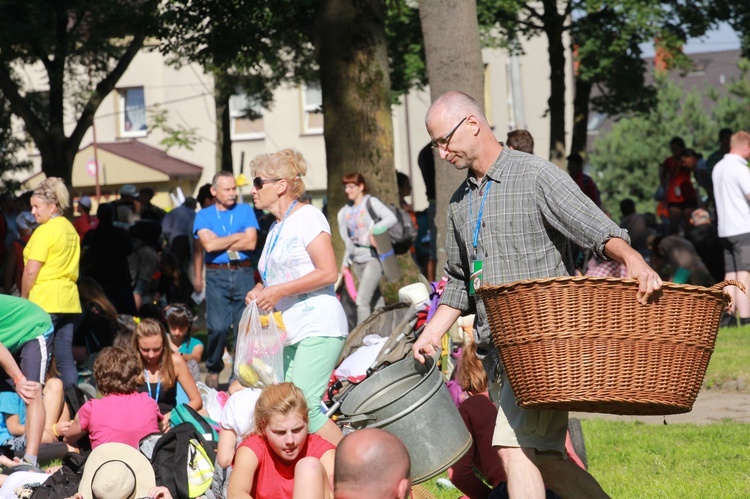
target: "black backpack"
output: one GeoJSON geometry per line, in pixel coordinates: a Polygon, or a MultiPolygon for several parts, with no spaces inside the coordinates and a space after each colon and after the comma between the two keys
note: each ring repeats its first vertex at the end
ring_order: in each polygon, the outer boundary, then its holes
{"type": "MultiPolygon", "coordinates": [[[[417,236],[417,229],[411,217],[408,212],[401,208],[392,204],[384,204],[396,215],[397,223],[387,230],[390,238],[393,248],[395,254],[404,254],[408,252],[412,246],[417,236]]],[[[366,207],[370,216],[376,223],[380,221],[373,209],[371,205],[371,198],[367,198],[366,207]]]]}
{"type": "Polygon", "coordinates": [[[74,496],[78,491],[86,459],[83,454],[68,452],[62,459],[62,467],[48,478],[43,484],[36,489],[30,497],[30,499],[63,499],[74,496]]]}
{"type": "MultiPolygon", "coordinates": [[[[195,459],[201,459],[202,455],[196,452],[196,444],[202,446],[205,456],[213,466],[216,460],[216,451],[203,437],[191,423],[181,423],[163,434],[157,433],[151,434],[140,440],[139,449],[149,460],[154,470],[156,485],[167,487],[175,499],[189,499],[188,466],[195,459]]],[[[210,474],[213,476],[213,467],[210,474]]]]}

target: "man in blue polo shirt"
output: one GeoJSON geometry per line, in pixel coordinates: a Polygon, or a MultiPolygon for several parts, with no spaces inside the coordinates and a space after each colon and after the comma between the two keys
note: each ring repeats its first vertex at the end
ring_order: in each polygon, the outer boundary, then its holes
{"type": "Polygon", "coordinates": [[[224,367],[222,357],[226,343],[229,328],[232,324],[236,332],[245,306],[245,294],[254,287],[254,271],[249,255],[256,248],[258,223],[253,210],[248,204],[236,204],[237,190],[233,173],[226,171],[219,171],[213,178],[211,192],[215,199],[215,204],[198,212],[196,216],[193,228],[195,238],[199,240],[205,251],[207,323],[208,338],[206,367],[209,373],[206,378],[206,384],[216,389],[218,385],[218,375],[224,367]]]}

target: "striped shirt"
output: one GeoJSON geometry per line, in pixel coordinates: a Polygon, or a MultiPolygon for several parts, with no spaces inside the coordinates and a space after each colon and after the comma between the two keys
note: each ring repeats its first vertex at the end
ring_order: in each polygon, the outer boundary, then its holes
{"type": "MultiPolygon", "coordinates": [[[[479,183],[472,174],[463,182],[451,198],[448,215],[447,261],[445,271],[449,279],[440,303],[465,312],[473,308],[473,298],[468,295],[468,284],[474,252],[473,238],[482,199],[489,182],[493,183],[487,196],[478,236],[476,259],[483,262],[483,285],[498,285],[520,280],[572,275],[573,269],[569,240],[582,247],[590,249],[600,258],[607,260],[603,253],[605,244],[611,237],[619,237],[629,242],[628,234],[610,219],[584,194],[567,173],[553,164],[538,157],[504,147],[492,167],[479,183]]],[[[480,345],[489,343],[490,336],[483,304],[477,299],[477,328],[480,345]]]]}

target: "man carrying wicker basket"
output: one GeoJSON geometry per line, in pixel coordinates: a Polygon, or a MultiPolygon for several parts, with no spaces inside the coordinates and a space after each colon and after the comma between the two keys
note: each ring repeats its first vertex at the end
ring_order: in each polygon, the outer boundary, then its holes
{"type": "Polygon", "coordinates": [[[593,477],[570,461],[563,459],[568,419],[568,412],[523,410],[515,404],[515,396],[504,374],[498,375],[498,358],[493,346],[483,302],[474,298],[475,291],[485,284],[498,285],[520,280],[572,275],[569,241],[591,250],[600,258],[618,261],[626,266],[629,277],[639,280],[639,289],[633,299],[645,304],[652,293],[661,288],[662,281],[638,253],[630,247],[628,233],[613,222],[589,199],[563,170],[539,157],[511,150],[497,141],[479,103],[468,95],[449,91],[436,99],[426,114],[426,124],[435,151],[458,170],[468,170],[467,178],[451,197],[448,216],[447,259],[445,272],[449,279],[437,311],[413,347],[415,358],[424,363],[424,356],[433,354],[443,335],[459,317],[475,307],[478,345],[486,354],[485,362],[491,380],[500,383],[499,408],[493,442],[499,453],[508,478],[508,490],[511,497],[545,497],[545,484],[562,497],[607,497],[593,477]]]}

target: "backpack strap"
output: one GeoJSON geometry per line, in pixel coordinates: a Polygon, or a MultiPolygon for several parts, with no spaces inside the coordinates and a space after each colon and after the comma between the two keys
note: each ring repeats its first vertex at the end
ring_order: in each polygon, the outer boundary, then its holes
{"type": "Polygon", "coordinates": [[[369,196],[366,201],[366,207],[370,216],[376,224],[380,221],[380,217],[378,217],[371,205],[371,196],[369,196]]]}

